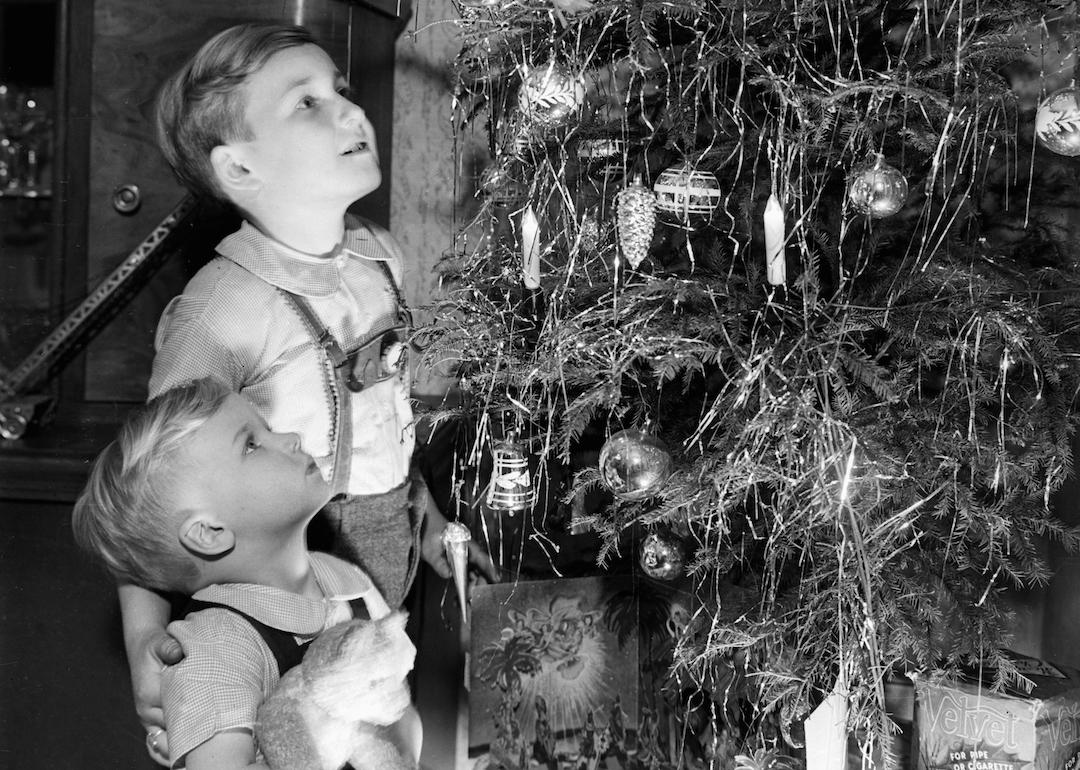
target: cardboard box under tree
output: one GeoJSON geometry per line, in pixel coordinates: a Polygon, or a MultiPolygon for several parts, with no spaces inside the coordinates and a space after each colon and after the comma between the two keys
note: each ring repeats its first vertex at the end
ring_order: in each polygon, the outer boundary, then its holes
{"type": "Polygon", "coordinates": [[[610,769],[625,768],[640,761],[639,732],[637,607],[630,581],[618,578],[586,577],[497,584],[475,587],[471,599],[471,665],[469,711],[469,753],[476,768],[610,769]]]}
{"type": "Polygon", "coordinates": [[[973,672],[964,678],[936,683],[920,680],[916,682],[916,770],[1078,770],[1080,746],[1080,672],[1023,656],[1012,655],[1019,672],[1033,684],[1030,692],[1013,688],[1001,693],[990,689],[995,671],[973,672]]]}

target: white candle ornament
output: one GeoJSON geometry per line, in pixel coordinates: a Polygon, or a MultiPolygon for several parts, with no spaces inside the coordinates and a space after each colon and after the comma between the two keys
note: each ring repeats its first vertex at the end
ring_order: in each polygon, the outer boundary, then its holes
{"type": "Polygon", "coordinates": [[[452,569],[452,575],[456,590],[462,615],[462,622],[466,622],[467,599],[466,594],[468,554],[468,544],[471,539],[471,534],[467,526],[456,521],[451,521],[447,525],[442,535],[442,540],[446,555],[452,569]]]}
{"type": "Polygon", "coordinates": [[[541,247],[539,237],[539,227],[536,215],[532,207],[527,206],[521,217],[523,283],[526,288],[531,290],[540,288],[540,255],[541,247]]]}
{"type": "Polygon", "coordinates": [[[767,279],[770,285],[782,285],[786,283],[786,267],[784,251],[784,244],[786,239],[784,213],[777,196],[773,193],[769,198],[763,216],[766,257],[767,279]]]}
{"type": "Polygon", "coordinates": [[[842,675],[837,681],[832,692],[818,705],[804,723],[804,728],[806,747],[806,770],[845,770],[847,762],[847,730],[848,702],[845,684],[842,675]]]}

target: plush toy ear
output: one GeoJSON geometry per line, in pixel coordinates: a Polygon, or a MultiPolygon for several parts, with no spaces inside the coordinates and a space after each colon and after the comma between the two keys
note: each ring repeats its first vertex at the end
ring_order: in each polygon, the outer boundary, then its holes
{"type": "Polygon", "coordinates": [[[404,631],[408,617],[408,613],[402,610],[398,610],[385,617],[381,622],[389,629],[397,631],[404,631]]]}
{"type": "Polygon", "coordinates": [[[235,545],[235,533],[206,514],[196,513],[188,517],[181,525],[179,534],[181,543],[188,550],[200,556],[208,558],[217,558],[224,555],[233,549],[235,545]]]}

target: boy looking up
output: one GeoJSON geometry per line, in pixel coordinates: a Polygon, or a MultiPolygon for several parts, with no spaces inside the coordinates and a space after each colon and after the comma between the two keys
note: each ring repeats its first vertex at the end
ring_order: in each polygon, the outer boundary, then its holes
{"type": "MultiPolygon", "coordinates": [[[[420,555],[444,578],[451,574],[439,538],[447,523],[412,467],[414,432],[409,367],[402,354],[407,348],[408,322],[401,289],[404,256],[389,232],[347,214],[347,207],[378,187],[381,177],[373,130],[362,109],[348,99],[347,84],[329,57],[303,28],[249,23],[228,29],[211,38],[161,89],[156,115],[160,148],[181,181],[193,192],[232,204],[245,219],[241,227],[217,246],[217,253],[162,314],[150,387],[151,396],[187,380],[211,375],[245,396],[274,430],[298,433],[336,495],[324,512],[333,536],[332,552],[363,567],[391,607],[399,607],[411,584],[420,555]]],[[[166,746],[158,708],[159,652],[169,605],[157,595],[131,585],[119,587],[128,656],[140,720],[166,746]]],[[[469,556],[491,580],[497,578],[489,558],[472,543],[469,556]]]]}
{"type": "MultiPolygon", "coordinates": [[[[353,615],[349,600],[361,598],[371,619],[385,617],[391,611],[361,569],[327,554],[308,553],[305,528],[331,493],[314,460],[300,449],[299,436],[272,432],[244,399],[213,380],[205,379],[162,394],[128,419],[117,438],[97,459],[72,515],[77,542],[103,559],[114,575],[133,584],[191,594],[196,601],[211,603],[168,627],[184,646],[186,657],[164,675],[163,693],[174,764],[183,764],[190,770],[262,767],[253,734],[258,706],[272,690],[286,667],[271,640],[298,646],[353,615]],[[261,631],[251,619],[278,632],[261,631]]],[[[386,682],[379,685],[387,723],[399,722],[393,737],[414,765],[420,747],[406,744],[416,725],[405,680],[416,651],[401,632],[386,682]]]]}

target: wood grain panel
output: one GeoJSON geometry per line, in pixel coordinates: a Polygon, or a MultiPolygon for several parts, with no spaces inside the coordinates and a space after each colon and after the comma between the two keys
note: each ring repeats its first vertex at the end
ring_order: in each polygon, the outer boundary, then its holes
{"type": "Polygon", "coordinates": [[[454,233],[459,221],[454,217],[472,206],[472,190],[455,190],[455,152],[463,148],[455,148],[451,130],[452,87],[449,66],[461,45],[458,27],[442,21],[455,18],[457,13],[451,0],[429,0],[418,4],[410,28],[424,31],[414,35],[405,34],[398,40],[394,83],[394,155],[392,160],[391,227],[410,260],[405,272],[410,302],[418,309],[438,294],[437,263],[452,246],[454,233]]]}

